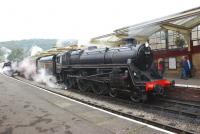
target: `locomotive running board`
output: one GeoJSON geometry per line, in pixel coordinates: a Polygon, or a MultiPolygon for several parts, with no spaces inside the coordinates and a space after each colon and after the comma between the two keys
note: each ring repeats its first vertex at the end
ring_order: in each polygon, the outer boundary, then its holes
{"type": "Polygon", "coordinates": [[[130,65],[125,64],[93,64],[83,65],[85,64],[81,65],[77,64],[79,65],[65,65],[62,67],[67,69],[68,68],[79,68],[77,69],[84,68],[111,68],[126,67],[130,65]]]}

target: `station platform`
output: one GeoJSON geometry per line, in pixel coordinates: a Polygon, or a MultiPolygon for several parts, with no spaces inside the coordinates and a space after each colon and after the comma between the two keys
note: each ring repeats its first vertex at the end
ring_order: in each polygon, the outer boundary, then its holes
{"type": "Polygon", "coordinates": [[[167,78],[165,79],[171,80],[175,80],[175,88],[171,89],[169,89],[168,96],[169,98],[174,99],[185,101],[200,102],[200,79],[194,78],[188,78],[187,80],[178,78],[167,78]]]}
{"type": "Polygon", "coordinates": [[[180,87],[184,87],[195,88],[200,90],[200,79],[194,78],[183,79],[177,78],[165,78],[171,80],[175,80],[175,86],[180,87]]]}
{"type": "Polygon", "coordinates": [[[135,133],[140,134],[160,134],[171,133],[171,132],[140,122],[129,119],[126,119],[104,111],[94,107],[85,105],[58,95],[47,91],[37,87],[29,85],[25,82],[21,82],[12,78],[7,77],[0,74],[0,113],[1,111],[0,120],[0,133],[12,133],[19,134],[28,133],[33,134],[37,133],[46,134],[56,133],[75,134],[131,134],[135,133]]]}

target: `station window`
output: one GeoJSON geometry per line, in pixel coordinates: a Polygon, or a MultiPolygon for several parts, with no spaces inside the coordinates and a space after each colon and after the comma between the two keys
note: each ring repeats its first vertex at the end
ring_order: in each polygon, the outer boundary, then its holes
{"type": "MultiPolygon", "coordinates": [[[[184,36],[181,34],[175,31],[169,30],[168,31],[168,41],[169,49],[174,49],[178,48],[178,47],[175,42],[176,42],[176,40],[177,38],[184,39],[184,36]]],[[[186,42],[185,45],[182,47],[187,47],[188,46],[186,42]]]]}
{"type": "Polygon", "coordinates": [[[165,35],[164,31],[160,31],[158,32],[157,32],[153,34],[149,37],[149,43],[151,44],[151,48],[154,49],[165,49],[166,48],[166,44],[165,35]]]}
{"type": "Polygon", "coordinates": [[[200,45],[200,25],[197,26],[192,29],[192,36],[193,46],[197,46],[200,45]]]}

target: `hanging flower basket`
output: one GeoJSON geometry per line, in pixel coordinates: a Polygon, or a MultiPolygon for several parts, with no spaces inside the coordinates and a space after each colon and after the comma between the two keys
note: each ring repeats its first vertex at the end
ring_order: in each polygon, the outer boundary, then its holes
{"type": "Polygon", "coordinates": [[[183,48],[183,47],[185,44],[185,40],[179,37],[177,37],[175,41],[176,46],[179,48],[183,48]]]}

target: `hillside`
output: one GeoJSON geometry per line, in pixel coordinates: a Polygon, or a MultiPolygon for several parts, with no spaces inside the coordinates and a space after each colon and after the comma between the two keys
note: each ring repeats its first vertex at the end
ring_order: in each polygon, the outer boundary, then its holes
{"type": "Polygon", "coordinates": [[[0,47],[4,47],[8,48],[12,50],[16,48],[21,48],[25,50],[25,51],[30,49],[31,47],[36,45],[40,47],[44,50],[47,50],[53,47],[53,45],[54,47],[57,41],[56,39],[29,39],[27,40],[20,40],[12,41],[0,42],[0,47]]]}

